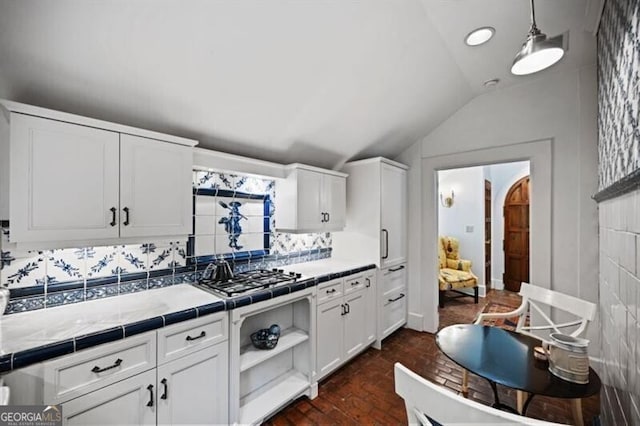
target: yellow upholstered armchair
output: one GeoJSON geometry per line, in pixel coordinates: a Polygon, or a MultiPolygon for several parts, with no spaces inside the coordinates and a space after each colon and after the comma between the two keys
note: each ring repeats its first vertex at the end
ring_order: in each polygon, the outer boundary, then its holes
{"type": "Polygon", "coordinates": [[[471,261],[459,258],[459,242],[455,237],[440,236],[439,242],[439,307],[443,308],[447,292],[448,290],[459,294],[453,298],[468,296],[472,296],[458,290],[462,288],[473,288],[474,293],[473,295],[475,303],[478,304],[478,288],[477,284],[478,280],[471,270],[471,261]]]}

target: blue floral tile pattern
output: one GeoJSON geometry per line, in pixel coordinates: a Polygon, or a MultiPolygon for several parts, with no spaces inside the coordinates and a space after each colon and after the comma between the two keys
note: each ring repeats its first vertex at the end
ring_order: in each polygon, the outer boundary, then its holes
{"type": "Polygon", "coordinates": [[[117,266],[117,256],[116,247],[109,246],[107,247],[91,247],[85,251],[86,261],[87,278],[92,278],[105,277],[113,274],[117,266]]]}
{"type": "Polygon", "coordinates": [[[154,255],[156,251],[155,244],[145,244],[141,245],[128,245],[119,247],[118,260],[118,265],[120,274],[125,273],[146,272],[148,269],[148,263],[149,257],[154,255]]]}
{"type": "Polygon", "coordinates": [[[14,258],[10,253],[4,256],[11,259],[0,271],[0,279],[3,286],[7,286],[11,288],[27,287],[34,286],[40,286],[44,284],[46,275],[46,262],[43,252],[31,253],[29,257],[18,257],[14,258]]]}
{"type": "Polygon", "coordinates": [[[82,280],[86,275],[86,264],[85,259],[86,253],[86,249],[67,249],[53,250],[45,252],[47,263],[46,271],[47,283],[56,283],[68,281],[82,280]]]}
{"type": "Polygon", "coordinates": [[[165,269],[170,268],[173,260],[173,251],[171,246],[165,247],[155,248],[155,251],[149,252],[148,256],[149,269],[152,270],[165,269]]]}

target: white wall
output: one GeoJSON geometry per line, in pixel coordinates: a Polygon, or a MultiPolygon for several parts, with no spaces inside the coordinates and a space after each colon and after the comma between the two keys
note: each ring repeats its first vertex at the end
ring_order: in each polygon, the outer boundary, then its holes
{"type": "MultiPolygon", "coordinates": [[[[548,250],[531,254],[541,257],[540,262],[551,270],[549,282],[539,284],[597,303],[598,297],[598,248],[596,204],[590,197],[597,189],[596,104],[597,106],[595,65],[577,70],[550,74],[539,78],[529,77],[530,81],[521,85],[491,92],[473,99],[417,144],[421,146],[423,159],[436,163],[439,156],[453,156],[448,160],[452,167],[478,165],[483,152],[504,154],[502,161],[515,161],[536,158],[531,164],[531,179],[543,172],[551,178],[546,187],[531,189],[543,197],[547,195],[551,201],[543,207],[549,211],[548,229],[540,229],[541,233],[548,232],[550,237],[548,250]],[[529,142],[550,139],[548,156],[540,146],[540,156],[529,142]],[[455,156],[462,153],[461,160],[465,164],[455,164],[455,156]]],[[[419,294],[421,301],[409,300],[410,316],[423,316],[423,329],[432,332],[437,331],[437,292],[431,288],[435,279],[435,263],[432,277],[423,276],[432,254],[425,249],[426,238],[437,234],[435,204],[437,200],[433,170],[425,170],[416,158],[414,145],[396,159],[422,171],[420,175],[414,172],[409,175],[409,197],[415,196],[418,191],[423,199],[419,208],[410,208],[409,224],[422,223],[422,239],[409,239],[409,294],[411,298],[419,294]]],[[[593,341],[592,348],[598,348],[597,322],[590,329],[589,338],[593,341]]]]}
{"type": "Polygon", "coordinates": [[[499,289],[503,288],[502,278],[504,271],[504,254],[503,250],[504,228],[504,222],[502,213],[505,199],[508,191],[513,184],[530,173],[529,161],[512,163],[496,164],[489,167],[491,171],[492,193],[492,249],[491,262],[492,288],[499,289]]]}
{"type": "Polygon", "coordinates": [[[453,205],[449,208],[444,207],[439,202],[438,207],[438,235],[456,237],[460,242],[460,257],[472,261],[472,270],[479,280],[479,287],[484,287],[484,218],[484,171],[482,166],[466,168],[438,171],[438,187],[445,197],[453,189],[455,197],[453,205]]]}

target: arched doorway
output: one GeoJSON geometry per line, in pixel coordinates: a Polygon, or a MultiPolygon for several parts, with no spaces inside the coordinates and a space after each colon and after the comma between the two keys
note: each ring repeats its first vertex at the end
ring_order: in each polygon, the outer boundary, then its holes
{"type": "Polygon", "coordinates": [[[522,282],[529,282],[529,202],[530,176],[526,176],[512,185],[505,198],[504,209],[504,267],[503,282],[506,290],[518,292],[522,282]]]}

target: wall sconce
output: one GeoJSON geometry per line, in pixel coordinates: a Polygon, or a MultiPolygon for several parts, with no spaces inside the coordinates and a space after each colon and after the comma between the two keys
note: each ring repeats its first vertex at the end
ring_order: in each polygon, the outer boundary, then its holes
{"type": "Polygon", "coordinates": [[[452,189],[451,192],[450,196],[443,196],[442,192],[440,193],[440,197],[441,205],[446,208],[449,208],[453,205],[454,201],[454,192],[452,189]]]}

